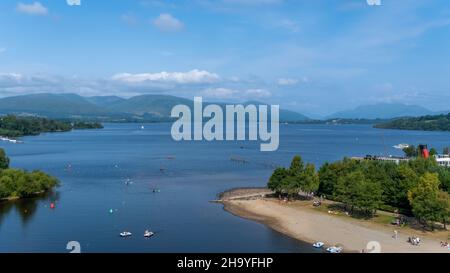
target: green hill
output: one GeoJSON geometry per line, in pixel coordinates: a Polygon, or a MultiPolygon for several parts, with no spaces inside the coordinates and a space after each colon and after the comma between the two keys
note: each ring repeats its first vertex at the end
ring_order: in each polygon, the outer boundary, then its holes
{"type": "Polygon", "coordinates": [[[391,121],[375,125],[376,128],[389,129],[413,130],[432,131],[450,131],[450,113],[445,115],[441,115],[427,116],[412,118],[403,118],[395,119],[391,121]]]}
{"type": "Polygon", "coordinates": [[[105,109],[95,105],[78,95],[74,94],[50,94],[44,93],[42,94],[37,94],[9,97],[0,99],[0,113],[5,114],[22,114],[41,115],[51,117],[65,118],[75,116],[91,116],[104,114],[106,113],[105,109]]]}
{"type": "Polygon", "coordinates": [[[121,102],[126,100],[126,99],[116,96],[94,96],[90,97],[85,97],[86,100],[91,103],[97,106],[102,107],[106,107],[112,104],[121,102]]]}
{"type": "MultiPolygon", "coordinates": [[[[50,94],[45,93],[10,97],[0,99],[0,114],[7,114],[39,116],[60,119],[76,119],[119,122],[131,122],[136,121],[143,122],[168,121],[172,120],[170,116],[172,108],[176,105],[183,104],[193,108],[193,100],[173,96],[163,95],[145,95],[137,96],[127,99],[114,96],[106,96],[84,97],[74,94],[50,94]]],[[[283,122],[292,122],[308,120],[308,117],[292,111],[280,109],[280,120],[283,122]]],[[[254,104],[259,105],[265,103],[255,102],[247,102],[243,105],[254,104]]],[[[226,103],[217,103],[224,109],[226,103]]],[[[204,106],[208,105],[208,102],[204,102],[204,106]]]]}
{"type": "Polygon", "coordinates": [[[186,99],[172,96],[160,95],[143,95],[139,96],[136,96],[126,100],[110,104],[110,105],[106,108],[112,112],[117,112],[128,113],[140,116],[146,115],[145,114],[160,118],[166,118],[170,117],[171,111],[174,106],[180,104],[184,104],[192,107],[193,101],[186,99]]]}

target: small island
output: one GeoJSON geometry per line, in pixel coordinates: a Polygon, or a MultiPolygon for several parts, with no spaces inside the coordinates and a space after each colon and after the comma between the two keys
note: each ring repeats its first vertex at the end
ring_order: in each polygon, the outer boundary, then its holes
{"type": "Polygon", "coordinates": [[[10,161],[4,150],[0,148],[0,200],[8,200],[32,197],[46,192],[59,185],[59,180],[41,171],[35,171],[29,172],[22,170],[9,168],[9,163],[10,161]]]}
{"type": "Polygon", "coordinates": [[[72,130],[73,129],[77,130],[92,129],[102,129],[104,128],[102,124],[97,122],[91,122],[79,121],[75,121],[71,123],[72,130]]]}
{"type": "Polygon", "coordinates": [[[6,116],[0,117],[0,136],[10,138],[15,138],[25,136],[33,136],[38,135],[42,133],[49,132],[66,132],[70,131],[74,129],[102,129],[103,125],[97,122],[73,121],[65,121],[53,120],[45,118],[35,117],[20,117],[12,115],[8,115],[6,116]]]}
{"type": "Polygon", "coordinates": [[[433,115],[418,117],[408,117],[395,119],[387,122],[377,124],[374,126],[375,128],[386,129],[412,130],[431,131],[450,131],[450,113],[445,115],[433,115]]]}

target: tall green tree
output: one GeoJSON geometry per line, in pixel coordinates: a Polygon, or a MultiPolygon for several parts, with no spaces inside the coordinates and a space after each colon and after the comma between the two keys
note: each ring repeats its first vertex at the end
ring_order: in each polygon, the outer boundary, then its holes
{"type": "Polygon", "coordinates": [[[343,176],[353,171],[360,169],[361,163],[356,160],[350,159],[345,157],[343,160],[332,163],[325,163],[319,170],[319,180],[320,178],[319,193],[327,195],[332,196],[336,190],[338,178],[343,176]]]}
{"type": "Polygon", "coordinates": [[[364,174],[360,171],[356,171],[347,174],[338,178],[338,180],[335,193],[334,194],[335,199],[343,203],[348,209],[348,206],[352,212],[356,204],[356,200],[360,185],[364,183],[365,179],[364,174]]]}
{"type": "Polygon", "coordinates": [[[410,157],[417,157],[419,152],[417,148],[413,145],[411,145],[405,148],[403,148],[403,152],[405,153],[405,156],[410,157]]]}
{"type": "Polygon", "coordinates": [[[301,176],[301,180],[300,187],[301,190],[309,195],[315,192],[319,189],[320,179],[319,181],[319,176],[314,165],[312,164],[307,164],[301,176]]]}
{"type": "Polygon", "coordinates": [[[305,193],[309,197],[312,193],[317,191],[319,186],[319,177],[317,173],[314,165],[309,163],[305,166],[304,162],[300,156],[295,156],[292,161],[289,170],[289,176],[287,179],[287,187],[289,191],[293,194],[298,194],[301,192],[305,193]]]}
{"type": "Polygon", "coordinates": [[[10,161],[5,152],[4,149],[0,148],[0,171],[1,169],[5,169],[9,168],[9,163],[10,161]]]}
{"type": "Polygon", "coordinates": [[[441,183],[441,188],[443,191],[450,192],[450,168],[440,167],[437,172],[439,175],[439,179],[441,183]]]}
{"type": "Polygon", "coordinates": [[[430,226],[433,230],[434,226],[433,222],[437,221],[442,220],[442,215],[446,212],[443,212],[444,208],[439,198],[440,191],[439,190],[439,184],[440,184],[438,175],[435,173],[426,173],[420,177],[418,185],[409,191],[408,196],[412,208],[412,212],[418,220],[429,226],[430,226]]]}
{"type": "Polygon", "coordinates": [[[336,198],[345,204],[352,212],[356,209],[360,210],[371,216],[382,203],[382,190],[380,184],[367,179],[362,171],[354,171],[338,179],[338,184],[336,194],[336,198]]]}
{"type": "Polygon", "coordinates": [[[438,218],[442,219],[440,220],[444,225],[444,229],[447,229],[447,223],[449,222],[450,218],[450,197],[448,193],[443,191],[439,191],[437,198],[439,206],[438,213],[438,218]]]}
{"type": "Polygon", "coordinates": [[[434,156],[438,154],[438,152],[435,148],[431,148],[429,154],[431,155],[429,156],[434,156]]]}
{"type": "Polygon", "coordinates": [[[417,174],[408,164],[402,163],[397,168],[392,178],[392,183],[387,185],[383,185],[384,195],[386,203],[393,206],[403,208],[410,209],[410,203],[408,199],[408,192],[418,184],[419,178],[417,174]]]}
{"type": "Polygon", "coordinates": [[[302,159],[300,156],[296,156],[292,159],[291,164],[289,170],[289,175],[292,176],[300,176],[304,169],[304,164],[302,159]]]}
{"type": "Polygon", "coordinates": [[[436,171],[439,167],[434,157],[431,157],[427,159],[420,157],[413,160],[408,161],[408,165],[412,168],[417,175],[421,176],[425,174],[426,173],[431,173],[436,172],[436,171]]]}
{"type": "Polygon", "coordinates": [[[284,181],[288,175],[288,171],[284,168],[276,168],[269,179],[268,186],[268,188],[274,191],[279,194],[284,192],[282,191],[286,190],[284,188],[284,181]]]}

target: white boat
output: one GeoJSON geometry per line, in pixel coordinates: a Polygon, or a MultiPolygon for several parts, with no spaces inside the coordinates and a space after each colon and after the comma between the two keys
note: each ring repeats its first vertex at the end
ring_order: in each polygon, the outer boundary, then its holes
{"type": "Polygon", "coordinates": [[[144,233],[144,237],[148,238],[153,236],[154,234],[155,233],[148,230],[147,229],[144,233]]]}
{"type": "Polygon", "coordinates": [[[132,233],[131,232],[123,231],[125,232],[121,232],[120,235],[122,237],[128,237],[132,236],[132,233]]]}
{"type": "Polygon", "coordinates": [[[313,247],[318,248],[320,248],[324,246],[324,243],[319,241],[317,243],[316,241],[313,245],[313,247]]]}
{"type": "Polygon", "coordinates": [[[403,144],[394,145],[393,147],[397,149],[402,149],[402,150],[409,147],[411,145],[407,144],[401,143],[403,144]]]}
{"type": "Polygon", "coordinates": [[[142,130],[146,129],[145,128],[142,124],[141,129],[142,130]]]}
{"type": "Polygon", "coordinates": [[[341,253],[343,249],[341,248],[343,247],[338,247],[334,246],[332,247],[328,247],[326,250],[327,252],[332,253],[341,253]]]}
{"type": "Polygon", "coordinates": [[[9,142],[15,144],[23,143],[24,142],[14,139],[12,139],[4,137],[0,137],[0,140],[3,141],[9,142]]]}

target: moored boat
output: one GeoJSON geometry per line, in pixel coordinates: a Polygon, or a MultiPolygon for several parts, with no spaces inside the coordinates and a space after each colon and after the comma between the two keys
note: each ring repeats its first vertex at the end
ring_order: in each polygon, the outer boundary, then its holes
{"type": "Polygon", "coordinates": [[[342,247],[338,247],[334,246],[332,247],[328,247],[326,250],[327,252],[332,253],[341,253],[343,249],[342,247]]]}
{"type": "Polygon", "coordinates": [[[320,248],[324,246],[324,243],[319,241],[317,243],[316,241],[313,245],[313,247],[318,248],[320,248]]]}
{"type": "Polygon", "coordinates": [[[120,233],[120,237],[128,237],[132,236],[132,233],[127,231],[122,232],[120,233]]]}
{"type": "Polygon", "coordinates": [[[147,230],[144,232],[144,237],[148,238],[153,236],[154,234],[154,232],[147,230]]]}

